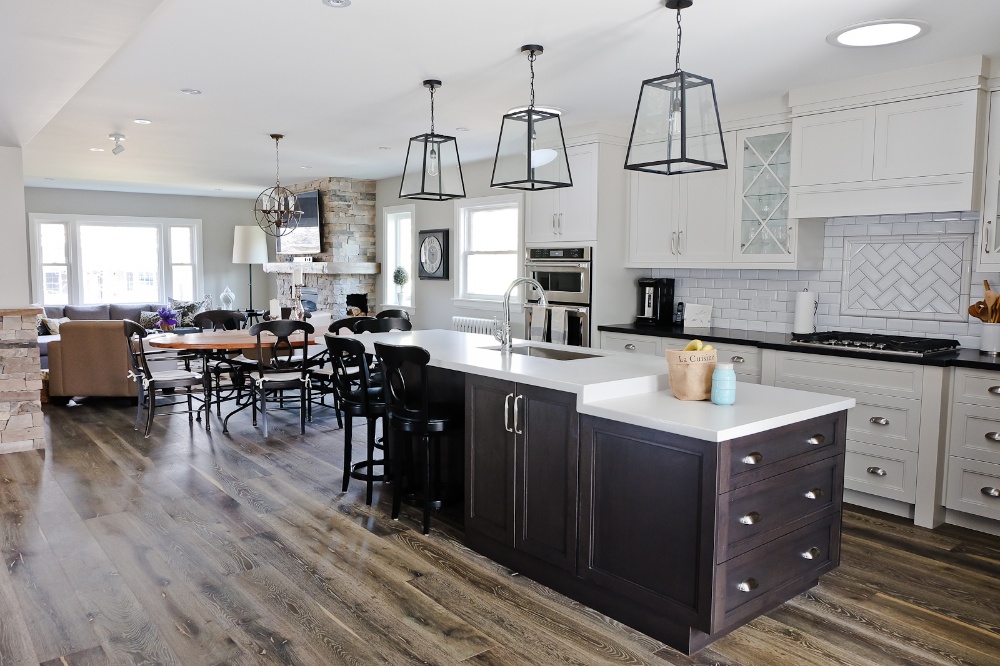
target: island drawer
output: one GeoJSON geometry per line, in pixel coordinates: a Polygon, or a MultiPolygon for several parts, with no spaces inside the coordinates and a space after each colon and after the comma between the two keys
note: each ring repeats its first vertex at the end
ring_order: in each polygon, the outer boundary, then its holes
{"type": "Polygon", "coordinates": [[[842,502],[844,455],[838,455],[720,495],[718,508],[719,524],[717,551],[717,563],[721,563],[815,520],[825,512],[838,510],[842,502]]]}
{"type": "Polygon", "coordinates": [[[845,488],[871,494],[912,504],[915,500],[916,490],[916,473],[917,453],[848,440],[847,444],[848,450],[845,463],[845,488]]]}
{"type": "Polygon", "coordinates": [[[965,458],[1000,464],[1000,409],[970,404],[954,403],[952,407],[952,418],[950,432],[950,455],[965,458]]]}
{"type": "Polygon", "coordinates": [[[975,404],[985,406],[1000,407],[1000,373],[962,368],[955,368],[954,376],[953,401],[962,403],[975,404]]]}
{"type": "Polygon", "coordinates": [[[718,565],[716,580],[716,607],[713,614],[713,630],[718,630],[774,604],[775,595],[770,594],[786,585],[814,578],[838,565],[840,554],[840,514],[835,514],[810,524],[740,556],[718,565]]]}
{"type": "Polygon", "coordinates": [[[947,508],[993,519],[1000,519],[1000,465],[952,456],[948,460],[949,466],[945,505],[947,508]]]}
{"type": "Polygon", "coordinates": [[[740,438],[724,443],[720,448],[720,467],[729,474],[722,481],[720,490],[727,491],[812,462],[816,459],[834,456],[844,448],[844,432],[838,415],[829,415],[767,432],[740,438]],[[800,456],[804,458],[797,465],[794,459],[800,456]]]}
{"type": "Polygon", "coordinates": [[[660,338],[652,336],[632,335],[605,331],[601,333],[601,348],[605,350],[618,351],[654,355],[658,355],[659,351],[659,342],[660,338]]]}

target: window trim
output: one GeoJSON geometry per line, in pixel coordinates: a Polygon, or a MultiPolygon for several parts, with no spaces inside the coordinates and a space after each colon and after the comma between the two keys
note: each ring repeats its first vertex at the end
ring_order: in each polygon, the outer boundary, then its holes
{"type": "Polygon", "coordinates": [[[67,246],[66,251],[68,288],[67,299],[69,305],[82,305],[83,278],[80,257],[79,227],[90,225],[117,227],[139,226],[156,228],[160,250],[159,282],[160,286],[159,303],[167,303],[168,294],[172,293],[172,262],[169,232],[171,226],[184,226],[192,228],[192,260],[194,264],[194,300],[199,300],[204,292],[203,220],[190,218],[143,217],[40,213],[29,213],[29,265],[32,301],[36,303],[44,303],[44,277],[40,247],[40,225],[45,224],[65,224],[67,229],[67,246]]]}
{"type": "MultiPolygon", "coordinates": [[[[453,303],[454,307],[498,311],[502,309],[502,295],[495,298],[471,297],[466,293],[466,240],[465,210],[475,208],[493,208],[514,205],[517,210],[517,238],[514,253],[519,260],[523,255],[524,195],[520,193],[507,194],[456,200],[454,205],[455,217],[455,236],[453,264],[455,268],[455,281],[453,303]]],[[[516,290],[512,295],[511,304],[520,306],[520,295],[516,290]]],[[[523,260],[518,265],[516,277],[523,276],[523,260]]]]}
{"type": "Polygon", "coordinates": [[[390,308],[403,309],[412,313],[416,308],[417,295],[416,284],[417,275],[416,268],[416,252],[411,252],[410,263],[408,270],[410,278],[409,283],[411,287],[410,293],[411,297],[409,305],[392,304],[395,294],[389,292],[393,290],[392,273],[389,269],[389,263],[386,259],[385,250],[388,246],[388,216],[403,213],[410,213],[411,249],[415,246],[416,226],[416,207],[413,203],[403,205],[385,206],[382,210],[382,236],[383,250],[382,254],[383,276],[381,294],[381,298],[384,308],[390,308]]]}

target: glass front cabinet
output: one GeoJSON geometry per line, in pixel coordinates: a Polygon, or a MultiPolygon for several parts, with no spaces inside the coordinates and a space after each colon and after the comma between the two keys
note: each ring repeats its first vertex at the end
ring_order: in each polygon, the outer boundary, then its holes
{"type": "Polygon", "coordinates": [[[737,186],[734,261],[739,264],[795,264],[797,220],[789,219],[789,191],[791,128],[790,123],[740,131],[737,135],[737,152],[731,159],[737,186]]]}

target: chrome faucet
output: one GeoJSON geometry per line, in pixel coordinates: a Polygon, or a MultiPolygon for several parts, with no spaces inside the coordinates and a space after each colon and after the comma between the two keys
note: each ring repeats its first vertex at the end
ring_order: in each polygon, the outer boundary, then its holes
{"type": "Polygon", "coordinates": [[[513,291],[518,285],[523,283],[531,285],[538,291],[539,297],[538,305],[542,307],[547,307],[548,305],[543,288],[537,280],[529,277],[518,277],[511,282],[504,295],[503,302],[503,322],[498,321],[494,316],[494,336],[501,344],[501,353],[506,354],[511,353],[512,347],[510,319],[510,298],[513,291]]]}

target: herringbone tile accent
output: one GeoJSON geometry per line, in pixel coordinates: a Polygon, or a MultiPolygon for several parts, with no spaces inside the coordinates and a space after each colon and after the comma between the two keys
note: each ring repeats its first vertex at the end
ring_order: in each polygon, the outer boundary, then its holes
{"type": "Polygon", "coordinates": [[[842,284],[841,313],[847,315],[951,321],[965,321],[969,299],[972,238],[967,235],[936,234],[923,236],[869,236],[844,238],[844,274],[842,284]]]}

